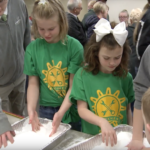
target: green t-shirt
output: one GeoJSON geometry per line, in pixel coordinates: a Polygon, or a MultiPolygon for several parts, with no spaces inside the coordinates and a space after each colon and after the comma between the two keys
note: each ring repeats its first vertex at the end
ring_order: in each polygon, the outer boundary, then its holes
{"type": "MultiPolygon", "coordinates": [[[[70,99],[72,103],[76,103],[77,100],[81,100],[87,102],[88,106],[88,109],[98,116],[102,117],[108,120],[110,124],[114,127],[120,124],[127,124],[127,115],[126,108],[127,110],[127,105],[133,101],[134,101],[134,94],[133,87],[132,76],[128,73],[127,77],[123,78],[118,77],[114,76],[111,74],[106,74],[99,71],[98,75],[93,75],[92,72],[88,72],[80,68],[77,72],[74,77],[72,89],[70,96],[70,99]]],[[[101,132],[99,127],[95,125],[89,123],[82,119],[82,130],[85,134],[86,133],[94,135],[97,134],[101,132]]]]}
{"type": "Polygon", "coordinates": [[[25,53],[24,68],[24,73],[30,76],[37,76],[39,77],[40,87],[40,105],[43,106],[48,106],[57,107],[61,105],[68,89],[69,79],[69,74],[75,74],[78,69],[79,69],[80,65],[83,60],[83,48],[81,44],[75,39],[69,36],[67,36],[67,40],[65,45],[60,41],[56,43],[48,43],[43,39],[37,39],[29,44],[27,48],[25,53]]]}

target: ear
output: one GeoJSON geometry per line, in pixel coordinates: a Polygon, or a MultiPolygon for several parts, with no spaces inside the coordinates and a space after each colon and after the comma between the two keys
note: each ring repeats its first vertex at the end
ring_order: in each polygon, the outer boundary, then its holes
{"type": "Polygon", "coordinates": [[[150,124],[147,123],[146,126],[149,133],[150,133],[150,124]]]}

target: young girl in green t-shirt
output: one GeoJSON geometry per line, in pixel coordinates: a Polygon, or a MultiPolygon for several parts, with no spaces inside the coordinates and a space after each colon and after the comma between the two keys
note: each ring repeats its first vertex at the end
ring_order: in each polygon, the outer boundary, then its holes
{"type": "MultiPolygon", "coordinates": [[[[130,49],[126,41],[126,38],[128,33],[125,26],[125,23],[123,22],[119,24],[112,29],[110,24],[106,19],[101,19],[95,26],[94,33],[87,44],[85,48],[85,62],[86,66],[78,70],[74,77],[72,89],[70,97],[71,102],[75,103],[77,102],[78,111],[79,115],[82,119],[82,131],[86,133],[95,135],[101,132],[102,134],[102,140],[108,145],[110,139],[112,147],[117,141],[117,137],[114,129],[112,128],[120,124],[132,124],[132,117],[131,113],[130,104],[134,99],[133,85],[132,81],[132,77],[128,71],[128,53],[130,49]]],[[[111,24],[115,26],[115,23],[111,24]]]]}
{"type": "Polygon", "coordinates": [[[62,5],[59,0],[36,0],[34,4],[32,15],[33,21],[33,31],[37,40],[31,42],[27,48],[25,54],[24,73],[29,76],[29,81],[27,93],[27,101],[28,107],[29,121],[32,125],[32,130],[34,131],[39,130],[40,126],[38,116],[36,110],[36,106],[39,100],[40,105],[39,110],[39,116],[42,118],[54,119],[53,124],[53,129],[51,135],[56,132],[57,128],[62,120],[65,123],[70,123],[73,125],[73,129],[80,130],[80,121],[77,127],[75,122],[80,119],[77,113],[76,106],[73,106],[69,100],[69,96],[71,92],[72,84],[74,75],[80,66],[80,64],[83,60],[83,48],[81,44],[75,39],[67,35],[68,29],[68,25],[65,11],[62,5]]]}

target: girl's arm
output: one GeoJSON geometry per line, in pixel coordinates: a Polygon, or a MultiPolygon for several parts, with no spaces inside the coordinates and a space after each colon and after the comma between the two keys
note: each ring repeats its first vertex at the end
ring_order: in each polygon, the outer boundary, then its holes
{"type": "Polygon", "coordinates": [[[96,125],[100,127],[102,131],[102,141],[107,143],[106,144],[107,146],[110,138],[111,144],[111,146],[115,145],[117,142],[117,137],[115,131],[108,121],[105,119],[96,115],[88,109],[87,103],[83,101],[77,101],[78,111],[80,117],[86,121],[92,124],[96,125]]]}
{"type": "Polygon", "coordinates": [[[132,140],[129,144],[128,146],[130,150],[135,150],[133,149],[140,150],[143,148],[143,123],[142,114],[141,110],[136,109],[135,107],[134,109],[133,124],[133,135],[132,140]]]}
{"type": "Polygon", "coordinates": [[[29,79],[27,93],[27,103],[29,118],[29,122],[32,126],[32,130],[35,131],[39,130],[40,129],[39,125],[40,127],[39,119],[38,121],[38,116],[36,110],[37,103],[39,98],[39,77],[35,76],[29,76],[29,79]]]}
{"type": "Polygon", "coordinates": [[[133,126],[133,119],[131,111],[131,104],[128,104],[127,109],[127,117],[128,125],[133,126]]]}
{"type": "Polygon", "coordinates": [[[53,124],[52,122],[53,128],[51,133],[50,134],[51,137],[54,133],[56,133],[58,126],[59,126],[62,119],[67,110],[71,107],[72,104],[69,99],[69,96],[71,92],[72,86],[74,75],[75,74],[70,74],[69,81],[69,88],[67,92],[63,102],[58,112],[56,113],[55,114],[53,120],[53,124]]]}

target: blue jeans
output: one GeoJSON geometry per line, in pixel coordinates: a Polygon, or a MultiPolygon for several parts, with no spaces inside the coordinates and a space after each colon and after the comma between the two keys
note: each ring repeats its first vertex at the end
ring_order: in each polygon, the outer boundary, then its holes
{"type": "MultiPolygon", "coordinates": [[[[58,111],[60,107],[56,107],[46,106],[40,106],[39,109],[39,116],[42,118],[46,118],[52,120],[53,120],[54,114],[58,111]]],[[[73,122],[69,123],[72,127],[71,129],[78,131],[81,131],[81,121],[77,122],[73,122]]]]}

